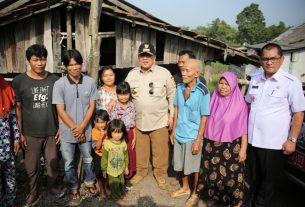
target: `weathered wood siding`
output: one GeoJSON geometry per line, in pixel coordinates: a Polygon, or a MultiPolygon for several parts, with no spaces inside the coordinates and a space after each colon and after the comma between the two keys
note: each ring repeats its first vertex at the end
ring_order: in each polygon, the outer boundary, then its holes
{"type": "Polygon", "coordinates": [[[18,22],[4,26],[0,28],[1,36],[4,38],[0,38],[0,73],[6,74],[7,73],[23,73],[29,69],[25,55],[25,52],[28,47],[33,44],[44,44],[48,51],[48,60],[47,64],[46,69],[51,72],[57,72],[57,66],[60,62],[61,56],[60,35],[60,13],[57,11],[47,11],[45,13],[33,16],[26,19],[19,20],[18,22]]]}
{"type": "MultiPolygon", "coordinates": [[[[61,32],[67,32],[60,26],[65,23],[65,8],[59,7],[59,8],[22,19],[14,23],[0,27],[1,36],[0,41],[0,73],[22,73],[29,69],[25,56],[26,49],[31,45],[37,43],[45,45],[48,51],[48,60],[46,69],[51,72],[61,72],[57,66],[61,65],[61,57],[63,48],[61,44],[62,42],[61,32]]],[[[212,47],[206,46],[201,43],[179,36],[164,31],[159,31],[155,28],[138,25],[119,19],[115,19],[115,45],[111,46],[115,48],[115,64],[117,68],[128,68],[138,66],[138,49],[141,43],[145,42],[149,42],[156,46],[156,40],[162,36],[156,36],[161,33],[164,41],[164,45],[158,47],[164,47],[164,53],[157,56],[160,57],[157,63],[164,64],[175,64],[177,61],[177,55],[179,51],[186,49],[192,50],[199,60],[212,60],[216,53],[212,47]]],[[[71,24],[72,31],[75,35],[73,40],[76,49],[80,51],[84,58],[83,72],[87,71],[90,58],[91,38],[88,34],[89,16],[89,10],[78,7],[74,7],[73,16],[71,24]]]]}
{"type": "Polygon", "coordinates": [[[142,42],[149,42],[156,45],[156,31],[152,29],[137,25],[136,27],[131,24],[120,20],[116,20],[115,30],[116,36],[116,68],[124,68],[133,67],[138,64],[138,48],[142,42]]]}
{"type": "Polygon", "coordinates": [[[177,63],[177,59],[179,51],[184,50],[189,50],[193,51],[197,59],[203,61],[214,58],[214,49],[212,48],[207,47],[202,44],[186,39],[170,34],[166,34],[165,41],[164,54],[164,58],[163,63],[166,64],[172,64],[177,63]]]}
{"type": "MultiPolygon", "coordinates": [[[[138,65],[138,48],[142,42],[149,42],[156,46],[156,39],[157,31],[154,29],[141,26],[138,25],[134,26],[130,23],[119,20],[117,20],[115,29],[116,35],[116,68],[122,68],[133,67],[138,65]]],[[[177,63],[177,56],[179,51],[187,49],[192,50],[195,54],[198,59],[202,61],[209,59],[213,59],[214,55],[214,49],[207,47],[202,44],[174,35],[166,33],[165,38],[164,52],[163,56],[163,60],[157,62],[167,64],[173,64],[177,63]]]]}
{"type": "Polygon", "coordinates": [[[88,34],[89,16],[89,10],[86,10],[76,7],[75,12],[75,49],[79,50],[83,57],[83,65],[82,70],[83,72],[88,70],[88,66],[90,57],[91,42],[91,38],[88,34]]]}

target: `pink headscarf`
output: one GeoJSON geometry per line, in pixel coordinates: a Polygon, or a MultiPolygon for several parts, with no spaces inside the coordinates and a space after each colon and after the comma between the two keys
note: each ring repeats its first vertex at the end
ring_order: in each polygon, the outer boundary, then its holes
{"type": "Polygon", "coordinates": [[[237,138],[247,134],[248,116],[248,108],[238,86],[237,79],[234,73],[230,72],[224,72],[220,77],[220,79],[223,78],[227,81],[231,88],[230,94],[224,97],[219,94],[217,85],[211,96],[210,107],[210,115],[206,123],[204,137],[210,140],[221,142],[231,142],[237,138]]]}

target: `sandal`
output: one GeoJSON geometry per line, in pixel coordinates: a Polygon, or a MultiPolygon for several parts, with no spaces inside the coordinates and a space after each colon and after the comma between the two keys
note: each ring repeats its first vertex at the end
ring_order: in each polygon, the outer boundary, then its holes
{"type": "Polygon", "coordinates": [[[54,199],[58,199],[62,198],[65,194],[65,189],[61,189],[63,190],[49,191],[49,193],[54,199]]]}
{"type": "Polygon", "coordinates": [[[24,204],[23,203],[22,207],[32,207],[36,206],[39,202],[40,200],[40,196],[32,201],[29,201],[29,197],[32,195],[30,193],[26,198],[26,200],[24,204]]]}
{"type": "Polygon", "coordinates": [[[96,187],[93,183],[93,185],[85,185],[86,189],[93,195],[97,194],[97,192],[98,192],[96,187]]]}
{"type": "Polygon", "coordinates": [[[192,194],[188,200],[186,202],[184,206],[185,207],[191,207],[195,206],[198,202],[199,200],[199,196],[196,194],[192,194]]]}
{"type": "Polygon", "coordinates": [[[69,196],[70,200],[68,204],[68,206],[78,206],[81,201],[80,195],[78,191],[76,190],[70,190],[69,196]]]}
{"type": "Polygon", "coordinates": [[[186,195],[190,195],[191,191],[190,190],[186,191],[182,188],[179,189],[171,194],[171,197],[174,198],[186,195]]]}

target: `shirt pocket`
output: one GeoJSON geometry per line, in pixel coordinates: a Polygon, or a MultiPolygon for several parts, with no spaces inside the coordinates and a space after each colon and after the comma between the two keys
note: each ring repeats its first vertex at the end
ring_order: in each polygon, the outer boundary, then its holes
{"type": "Polygon", "coordinates": [[[83,90],[81,97],[81,101],[83,105],[89,105],[90,101],[90,91],[86,90],[84,92],[83,90]]]}
{"type": "Polygon", "coordinates": [[[268,94],[270,97],[279,98],[284,98],[285,96],[284,92],[282,90],[276,89],[272,89],[274,90],[270,90],[268,93],[268,94]]]}
{"type": "Polygon", "coordinates": [[[273,105],[277,105],[278,106],[282,104],[285,104],[287,101],[285,93],[283,90],[275,89],[273,89],[268,92],[269,102],[269,104],[273,105]]]}
{"type": "Polygon", "coordinates": [[[158,82],[154,82],[153,87],[150,88],[149,90],[150,90],[149,92],[150,96],[158,97],[162,96],[165,90],[165,86],[162,83],[158,82]]]}
{"type": "Polygon", "coordinates": [[[197,110],[188,109],[188,120],[193,123],[198,124],[200,124],[200,112],[197,110]]]}

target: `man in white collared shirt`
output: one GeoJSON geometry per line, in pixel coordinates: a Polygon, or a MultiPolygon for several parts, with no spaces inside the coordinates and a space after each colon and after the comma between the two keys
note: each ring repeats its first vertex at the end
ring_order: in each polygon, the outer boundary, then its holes
{"type": "Polygon", "coordinates": [[[263,47],[260,60],[263,71],[253,75],[249,87],[246,99],[250,106],[249,124],[248,128],[249,144],[248,158],[252,184],[251,188],[254,194],[253,206],[270,206],[276,188],[275,185],[279,176],[283,170],[283,165],[285,160],[285,156],[294,152],[296,145],[296,139],[299,134],[303,120],[305,107],[305,100],[301,83],[298,79],[281,69],[284,58],[280,46],[273,43],[269,43],[263,47]]]}

